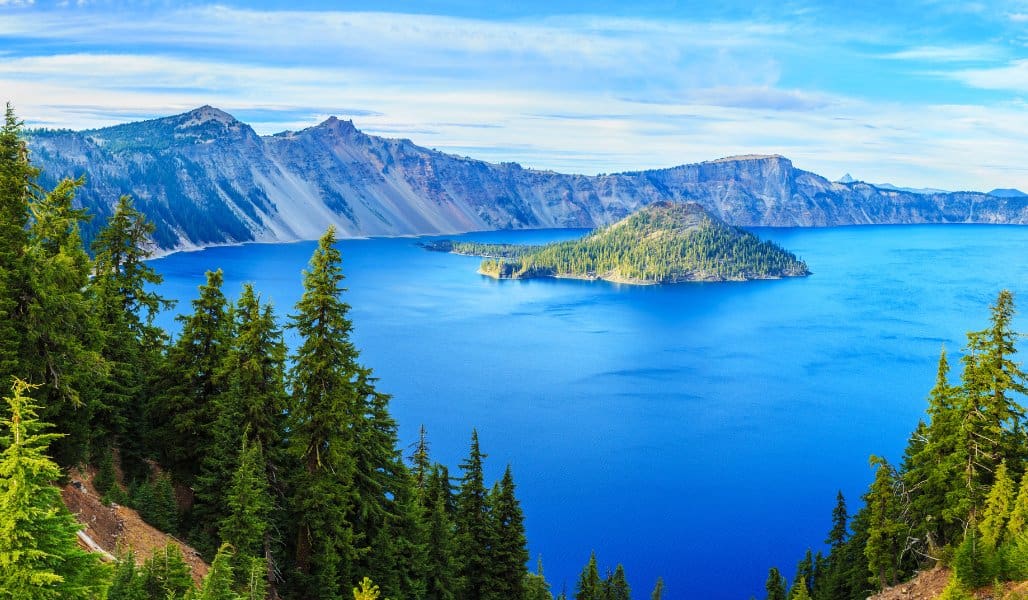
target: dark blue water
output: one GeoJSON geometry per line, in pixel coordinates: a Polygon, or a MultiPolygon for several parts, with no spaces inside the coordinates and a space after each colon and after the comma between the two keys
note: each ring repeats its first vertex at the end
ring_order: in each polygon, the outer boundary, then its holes
{"type": "MultiPolygon", "coordinates": [[[[564,280],[496,281],[475,274],[478,259],[423,251],[410,238],[341,241],[357,344],[392,400],[404,445],[412,442],[421,423],[429,430],[434,458],[455,467],[466,453],[472,427],[478,427],[490,477],[498,478],[506,464],[512,464],[525,514],[532,555],[541,554],[553,587],[573,589],[577,574],[594,549],[603,569],[623,562],[636,597],[647,598],[658,575],[666,579],[666,598],[761,598],[768,566],[777,565],[790,574],[808,545],[817,549],[827,532],[837,489],[842,490],[854,508],[871,477],[870,452],[898,460],[908,435],[923,412],[941,346],[959,352],[967,330],[985,327],[988,305],[1002,287],[1013,289],[1028,311],[1028,228],[997,226],[894,226],[821,229],[757,230],[805,258],[814,274],[810,278],[760,282],[641,287],[564,280]]],[[[224,268],[228,293],[237,294],[241,282],[252,281],[284,316],[300,296],[301,275],[314,243],[220,248],[171,256],[154,263],[166,278],[165,293],[182,300],[179,310],[187,310],[206,269],[224,268]]],[[[575,237],[580,231],[474,233],[469,239],[511,242],[537,242],[575,237]]]]}

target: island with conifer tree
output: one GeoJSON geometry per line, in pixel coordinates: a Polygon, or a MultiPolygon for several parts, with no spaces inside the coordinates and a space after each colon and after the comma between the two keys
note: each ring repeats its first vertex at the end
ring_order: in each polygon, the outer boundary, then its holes
{"type": "Polygon", "coordinates": [[[761,240],[751,233],[723,222],[696,203],[659,202],[647,206],[622,220],[592,232],[582,239],[538,245],[496,244],[443,240],[423,244],[427,249],[483,257],[479,273],[499,279],[522,279],[546,277],[603,280],[619,283],[642,285],[696,281],[740,281],[805,276],[810,274],[807,265],[793,254],[770,241],[761,240]]]}

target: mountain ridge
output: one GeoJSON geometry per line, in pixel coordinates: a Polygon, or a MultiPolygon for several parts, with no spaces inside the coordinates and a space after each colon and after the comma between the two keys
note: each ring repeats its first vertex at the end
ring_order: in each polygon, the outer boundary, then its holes
{"type": "Polygon", "coordinates": [[[997,197],[975,192],[920,194],[884,189],[863,182],[839,183],[797,168],[782,155],[743,155],[665,168],[588,176],[525,168],[516,163],[495,163],[433,151],[406,139],[384,138],[364,133],[349,120],[330,117],[308,128],[263,136],[225,111],[206,105],[178,115],[83,131],[37,130],[26,132],[33,162],[43,169],[42,185],[52,185],[61,178],[87,176],[77,201],[98,216],[83,231],[88,240],[102,225],[120,195],[132,194],[138,208],[156,224],[155,244],[163,252],[245,242],[279,242],[314,239],[331,224],[345,237],[451,234],[480,230],[606,226],[644,206],[657,201],[696,201],[720,219],[737,226],[816,226],[924,223],[1028,223],[1028,197],[997,197]]]}

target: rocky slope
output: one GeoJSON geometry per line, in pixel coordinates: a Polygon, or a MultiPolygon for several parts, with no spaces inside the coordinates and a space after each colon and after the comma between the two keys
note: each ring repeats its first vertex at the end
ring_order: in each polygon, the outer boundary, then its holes
{"type": "Polygon", "coordinates": [[[88,131],[33,131],[28,136],[33,161],[44,170],[44,186],[64,177],[87,176],[79,201],[98,216],[85,233],[89,238],[104,221],[120,194],[132,194],[140,208],[157,224],[156,243],[165,250],[248,241],[286,241],[315,238],[331,223],[345,236],[432,234],[515,228],[595,227],[617,221],[642,206],[658,201],[695,201],[730,224],[744,226],[814,226],[904,223],[1028,223],[1028,197],[1004,198],[969,192],[922,194],[880,189],[862,182],[834,183],[816,174],[797,169],[782,156],[741,156],[664,169],[595,176],[572,175],[527,169],[513,163],[493,164],[425,149],[407,140],[382,138],[363,134],[350,122],[334,118],[302,131],[263,136],[223,111],[207,106],[180,115],[88,131]]]}

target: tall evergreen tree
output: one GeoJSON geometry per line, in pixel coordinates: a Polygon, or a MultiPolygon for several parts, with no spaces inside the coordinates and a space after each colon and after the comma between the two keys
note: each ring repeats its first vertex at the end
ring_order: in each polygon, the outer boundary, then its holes
{"type": "Polygon", "coordinates": [[[244,435],[239,466],[233,477],[226,498],[228,515],[220,524],[221,538],[236,549],[237,567],[254,557],[263,557],[265,553],[265,536],[269,526],[270,515],[272,508],[262,448],[259,442],[249,442],[244,435]]]}
{"type": "Polygon", "coordinates": [[[114,441],[121,452],[121,465],[134,480],[145,476],[148,470],[144,461],[150,454],[145,442],[150,437],[146,406],[151,373],[156,372],[164,342],[164,332],[153,324],[153,319],[160,310],[170,307],[174,304],[152,289],[163,279],[145,260],[150,256],[154,226],[134,206],[130,198],[122,196],[111,217],[92,243],[95,261],[91,288],[95,298],[96,312],[104,332],[100,353],[110,366],[110,372],[99,391],[105,402],[97,410],[91,425],[95,434],[114,441]]]}
{"type": "Polygon", "coordinates": [[[219,550],[210,568],[199,589],[186,594],[186,600],[241,600],[240,596],[234,591],[235,585],[233,563],[234,553],[230,545],[224,544],[219,550]]]}
{"type": "Polygon", "coordinates": [[[595,554],[594,552],[580,574],[576,585],[575,596],[575,600],[602,600],[602,582],[600,577],[595,554]]]}
{"type": "Polygon", "coordinates": [[[488,499],[484,481],[483,460],[485,456],[480,449],[477,431],[473,431],[469,456],[461,465],[463,475],[457,501],[456,526],[457,561],[459,566],[463,589],[459,596],[465,600],[480,600],[488,597],[490,583],[489,576],[492,563],[490,553],[493,542],[493,529],[489,513],[488,499]]]}
{"type": "Polygon", "coordinates": [[[995,548],[1000,542],[1015,499],[1014,485],[1007,472],[1006,462],[1001,462],[997,470],[994,481],[989,491],[981,517],[978,525],[982,543],[988,547],[995,548]]]}
{"type": "Polygon", "coordinates": [[[618,564],[613,573],[611,573],[605,582],[605,587],[607,591],[605,600],[631,600],[631,592],[630,587],[627,582],[623,565],[618,564]]]}
{"type": "Polygon", "coordinates": [[[901,536],[903,527],[899,520],[899,502],[896,492],[895,472],[885,459],[872,455],[871,464],[876,467],[876,475],[866,499],[869,513],[868,540],[863,552],[867,558],[872,582],[882,588],[897,583],[901,536]]]}
{"type": "Polygon", "coordinates": [[[523,598],[525,593],[523,584],[527,571],[526,564],[529,558],[525,533],[523,513],[514,492],[515,486],[510,465],[508,465],[496,491],[489,497],[490,507],[489,513],[493,527],[490,563],[490,596],[499,599],[517,600],[523,598]]]}
{"type": "Polygon", "coordinates": [[[26,144],[21,138],[22,123],[16,118],[12,105],[7,103],[4,122],[0,130],[0,385],[7,385],[15,375],[24,377],[27,369],[24,363],[23,346],[26,334],[25,325],[26,308],[24,300],[28,295],[28,268],[25,254],[28,243],[27,227],[29,216],[29,203],[35,192],[34,181],[39,171],[30,165],[26,144]]]}
{"type": "Polygon", "coordinates": [[[141,571],[143,582],[143,587],[150,599],[157,600],[165,598],[180,598],[194,587],[190,569],[186,563],[179,546],[172,542],[168,542],[163,548],[155,549],[149,558],[145,562],[141,571]]]}
{"type": "Polygon", "coordinates": [[[5,398],[9,413],[0,423],[0,430],[7,433],[0,441],[5,448],[0,455],[0,598],[15,600],[72,599],[91,599],[103,596],[109,584],[108,574],[97,555],[84,552],[77,544],[78,523],[62,503],[59,490],[52,483],[61,477],[60,467],[44,454],[48,445],[61,435],[39,433],[48,425],[37,420],[37,407],[23,394],[33,387],[20,380],[15,380],[10,397],[5,398]]]}
{"type": "Polygon", "coordinates": [[[781,574],[777,568],[773,567],[769,571],[768,577],[765,583],[766,596],[766,600],[786,600],[787,596],[786,583],[786,579],[781,574]]]}
{"type": "Polygon", "coordinates": [[[24,298],[26,335],[23,356],[26,367],[23,375],[41,386],[35,394],[44,408],[40,418],[53,423],[65,436],[53,443],[51,452],[60,465],[85,463],[92,433],[89,426],[100,399],[96,390],[107,373],[106,364],[100,356],[101,329],[86,293],[92,266],[79,234],[79,226],[88,219],[84,210],[72,208],[75,191],[84,181],[80,180],[63,180],[54,190],[35,200],[30,206],[32,214],[26,263],[28,267],[27,294],[24,298]]]}
{"type": "Polygon", "coordinates": [[[662,577],[658,577],[653,590],[651,594],[650,600],[662,600],[664,591],[664,583],[662,577]]]}
{"type": "Polygon", "coordinates": [[[330,229],[321,239],[304,276],[304,292],[291,323],[301,339],[290,375],[294,403],[291,413],[291,445],[302,467],[295,478],[292,506],[297,532],[295,563],[303,595],[316,599],[340,599],[348,583],[357,577],[351,568],[358,557],[356,536],[351,518],[356,501],[354,443],[352,428],[353,416],[363,399],[357,395],[364,391],[356,384],[367,377],[367,371],[357,363],[357,351],[349,338],[353,326],[348,316],[349,306],[341,300],[342,286],[341,256],[335,246],[334,230],[330,229]]]}
{"type": "Polygon", "coordinates": [[[430,474],[426,488],[427,533],[426,580],[425,600],[453,600],[460,589],[458,570],[456,559],[457,552],[454,539],[454,528],[451,492],[448,475],[442,466],[436,465],[430,474]]]}
{"type": "Polygon", "coordinates": [[[551,586],[546,580],[543,565],[542,557],[540,555],[537,560],[536,573],[527,573],[524,580],[525,596],[525,600],[553,600],[553,596],[550,590],[551,586]]]}
{"type": "Polygon", "coordinates": [[[842,545],[846,540],[848,536],[847,521],[848,523],[848,514],[845,499],[841,490],[837,492],[836,504],[832,512],[832,526],[825,542],[833,550],[842,545]]]}
{"type": "Polygon", "coordinates": [[[1006,524],[1005,533],[1004,537],[1005,541],[1012,542],[1019,535],[1028,531],[1028,477],[1022,476],[1016,498],[1010,512],[1009,518],[1006,524]]]}
{"type": "Polygon", "coordinates": [[[182,330],[177,340],[169,349],[161,370],[160,391],[150,412],[156,421],[154,433],[162,450],[162,465],[171,470],[179,481],[192,486],[204,457],[210,450],[213,443],[213,427],[216,416],[215,401],[226,389],[223,367],[230,349],[231,333],[228,304],[222,291],[223,273],[219,270],[206,272],[206,283],[199,288],[199,297],[192,302],[193,314],[176,317],[182,324],[182,330]]]}

